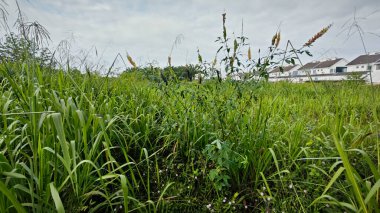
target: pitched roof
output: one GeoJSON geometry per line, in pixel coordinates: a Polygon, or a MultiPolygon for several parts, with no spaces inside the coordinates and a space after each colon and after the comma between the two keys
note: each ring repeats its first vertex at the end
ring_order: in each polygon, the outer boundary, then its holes
{"type": "MultiPolygon", "coordinates": [[[[285,66],[281,68],[283,68],[283,72],[286,72],[292,69],[297,66],[299,65],[291,65],[289,66],[285,66]]],[[[281,71],[280,67],[276,67],[269,72],[272,73],[281,72],[281,71]]]]}
{"type": "Polygon", "coordinates": [[[373,63],[379,60],[380,60],[380,54],[375,54],[371,55],[362,55],[358,57],[352,61],[347,64],[347,65],[351,65],[364,64],[373,63]]]}
{"type": "Polygon", "coordinates": [[[306,64],[300,68],[298,69],[301,70],[309,69],[313,68],[321,62],[318,61],[316,62],[310,62],[306,64]]]}
{"type": "Polygon", "coordinates": [[[329,60],[323,61],[321,62],[316,66],[313,68],[327,68],[332,66],[341,60],[343,59],[341,58],[337,58],[339,59],[329,60]]]}
{"type": "Polygon", "coordinates": [[[337,58],[339,59],[334,59],[330,60],[320,61],[310,62],[306,64],[302,67],[299,69],[302,70],[316,68],[327,68],[332,66],[341,60],[343,59],[341,58],[337,58]]]}

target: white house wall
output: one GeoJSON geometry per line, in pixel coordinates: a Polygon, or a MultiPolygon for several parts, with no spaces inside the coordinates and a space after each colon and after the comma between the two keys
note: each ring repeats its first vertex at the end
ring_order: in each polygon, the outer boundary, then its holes
{"type": "Polygon", "coordinates": [[[348,65],[347,68],[347,72],[355,72],[368,71],[368,64],[359,64],[357,65],[348,65]]]}
{"type": "Polygon", "coordinates": [[[312,75],[319,74],[329,74],[336,73],[336,67],[342,67],[346,65],[347,63],[348,62],[344,59],[339,60],[337,63],[336,63],[330,67],[322,68],[316,68],[311,69],[311,73],[312,75]]]}
{"type": "Polygon", "coordinates": [[[380,84],[380,63],[376,64],[375,63],[372,67],[372,81],[375,83],[380,84]]]}

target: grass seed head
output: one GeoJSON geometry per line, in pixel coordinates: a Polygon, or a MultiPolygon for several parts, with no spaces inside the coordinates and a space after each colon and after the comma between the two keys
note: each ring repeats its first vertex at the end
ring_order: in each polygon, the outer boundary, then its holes
{"type": "Polygon", "coordinates": [[[201,55],[200,54],[199,48],[197,52],[198,52],[198,61],[201,65],[203,62],[203,60],[201,55]]]}
{"type": "Polygon", "coordinates": [[[272,46],[274,46],[276,41],[277,36],[277,32],[272,38],[272,44],[271,42],[272,46]]]}
{"type": "Polygon", "coordinates": [[[249,46],[248,53],[248,60],[251,60],[252,59],[251,52],[251,48],[249,46]]]}
{"type": "Polygon", "coordinates": [[[278,47],[280,40],[280,32],[276,32],[274,36],[272,38],[272,44],[271,42],[272,46],[278,47]]]}
{"type": "Polygon", "coordinates": [[[278,32],[276,38],[275,45],[276,49],[279,45],[281,39],[280,32],[278,32]]]}
{"type": "Polygon", "coordinates": [[[217,62],[217,58],[216,55],[212,63],[212,67],[215,67],[217,62]]]}
{"type": "Polygon", "coordinates": [[[310,39],[302,46],[308,46],[312,45],[315,41],[321,37],[331,28],[332,24],[329,25],[321,30],[310,39]]]}
{"type": "Polygon", "coordinates": [[[168,65],[171,66],[171,56],[168,56],[168,65]]]}
{"type": "Polygon", "coordinates": [[[135,63],[132,58],[128,53],[127,58],[128,60],[131,65],[135,68],[137,67],[136,63],[135,63]]]}

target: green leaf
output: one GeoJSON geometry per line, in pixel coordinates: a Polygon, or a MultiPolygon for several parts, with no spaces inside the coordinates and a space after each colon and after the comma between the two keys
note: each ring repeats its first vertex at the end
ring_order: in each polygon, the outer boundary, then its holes
{"type": "Polygon", "coordinates": [[[120,175],[121,182],[123,194],[124,200],[124,212],[127,213],[128,213],[128,203],[129,199],[128,194],[128,189],[126,177],[124,175],[120,175]]]}
{"type": "Polygon", "coordinates": [[[50,183],[50,188],[51,194],[55,204],[57,212],[59,213],[63,213],[65,212],[64,207],[62,203],[61,199],[58,192],[53,183],[50,183]]]}
{"type": "Polygon", "coordinates": [[[215,180],[215,179],[218,175],[218,171],[216,169],[212,169],[209,173],[209,177],[211,181],[215,180]]]}
{"type": "Polygon", "coordinates": [[[61,118],[61,114],[59,113],[54,113],[51,115],[56,129],[61,147],[63,153],[63,157],[65,161],[65,166],[68,171],[70,171],[70,167],[71,161],[70,157],[68,143],[67,145],[66,140],[63,125],[61,118]]]}
{"type": "Polygon", "coordinates": [[[13,172],[3,172],[2,174],[9,177],[21,179],[26,179],[26,177],[22,174],[17,173],[13,172]]]}
{"type": "Polygon", "coordinates": [[[380,180],[378,180],[370,190],[367,195],[364,201],[367,204],[370,200],[377,192],[380,187],[380,180]]]}
{"type": "Polygon", "coordinates": [[[17,199],[12,192],[8,189],[4,183],[0,180],[0,191],[10,200],[14,207],[17,211],[17,212],[26,213],[25,209],[23,207],[18,201],[17,199]]]}

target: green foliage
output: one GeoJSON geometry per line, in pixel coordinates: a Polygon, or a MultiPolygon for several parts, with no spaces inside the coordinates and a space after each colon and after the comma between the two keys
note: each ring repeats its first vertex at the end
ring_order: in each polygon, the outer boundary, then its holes
{"type": "Polygon", "coordinates": [[[5,40],[2,42],[0,42],[0,58],[3,60],[14,63],[17,62],[21,63],[27,60],[32,60],[36,62],[42,66],[49,66],[54,67],[55,65],[54,59],[49,49],[45,48],[41,48],[34,42],[28,40],[21,36],[16,35],[12,33],[5,35],[5,40]]]}
{"type": "Polygon", "coordinates": [[[228,174],[231,168],[241,168],[246,162],[241,160],[239,155],[232,150],[232,143],[228,143],[218,140],[216,140],[210,144],[206,145],[206,147],[203,151],[203,153],[211,163],[213,169],[210,170],[208,176],[210,180],[214,183],[216,189],[219,191],[231,185],[227,182],[231,178],[228,174]]]}
{"type": "MultiPolygon", "coordinates": [[[[26,30],[23,37],[11,36],[1,45],[0,123],[0,212],[191,212],[243,212],[274,212],[279,210],[287,212],[338,212],[349,211],[378,212],[380,180],[379,167],[380,88],[357,83],[292,84],[285,82],[270,84],[264,81],[248,81],[253,75],[247,74],[246,81],[239,82],[231,80],[221,81],[220,70],[215,69],[216,59],[211,63],[205,62],[198,51],[199,65],[162,68],[151,66],[144,68],[135,66],[117,77],[103,77],[88,70],[85,75],[75,68],[66,70],[54,69],[53,65],[46,66],[46,61],[32,41],[26,30]],[[209,72],[216,72],[217,78],[202,82],[202,76],[208,76],[209,72]],[[202,84],[192,83],[197,73],[202,84]]],[[[229,73],[236,73],[245,68],[264,78],[267,74],[266,67],[273,65],[280,36],[278,31],[271,45],[269,57],[249,60],[247,66],[243,65],[241,49],[245,46],[246,39],[242,36],[234,39],[231,47],[223,14],[223,35],[219,40],[227,56],[222,61],[229,73]]],[[[41,37],[35,37],[34,42],[39,44],[41,37]]]]}
{"type": "Polygon", "coordinates": [[[197,211],[264,211],[273,209],[315,211],[326,209],[333,211],[344,211],[364,209],[371,211],[377,208],[379,182],[378,167],[378,135],[380,109],[378,95],[374,101],[371,95],[380,93],[379,87],[346,83],[316,84],[320,98],[316,99],[314,89],[310,84],[268,83],[241,82],[237,88],[235,81],[208,81],[201,85],[188,82],[175,83],[171,82],[166,86],[147,80],[140,72],[127,72],[116,78],[107,78],[91,74],[81,75],[74,71],[52,73],[39,66],[30,66],[21,73],[22,66],[7,62],[0,65],[1,72],[4,77],[0,88],[1,130],[0,151],[2,191],[0,209],[22,208],[28,211],[64,211],[68,212],[91,211],[186,211],[190,209],[197,211]],[[346,157],[342,158],[334,137],[343,145],[346,157]],[[349,162],[353,178],[349,179],[345,172],[348,167],[343,161],[349,162]],[[357,186],[351,190],[353,179],[357,186]],[[13,69],[17,75],[8,75],[13,69]]]}

